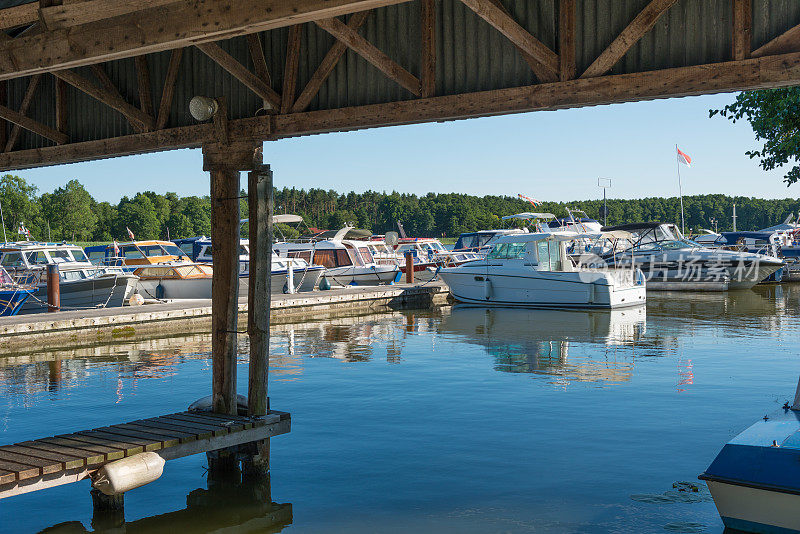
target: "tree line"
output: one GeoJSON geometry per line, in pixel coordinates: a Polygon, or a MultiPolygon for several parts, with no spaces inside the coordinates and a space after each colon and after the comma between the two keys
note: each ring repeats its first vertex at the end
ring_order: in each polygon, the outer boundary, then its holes
{"type": "MultiPolygon", "coordinates": [[[[172,239],[211,234],[211,204],[208,196],[179,196],[175,193],[161,194],[147,191],[124,197],[116,204],[96,200],[78,180],[71,180],[51,193],[39,193],[38,189],[21,177],[8,174],[0,178],[0,200],[7,240],[21,239],[18,230],[23,224],[34,240],[98,241],[128,240],[128,228],[139,239],[172,239]]],[[[589,216],[602,221],[603,200],[583,200],[568,202],[544,202],[536,206],[512,196],[477,196],[455,193],[418,195],[369,191],[362,193],[339,193],[333,190],[284,188],[275,190],[275,213],[291,213],[303,216],[308,226],[323,229],[337,229],[347,224],[381,233],[396,229],[399,220],[409,236],[428,237],[454,237],[463,232],[508,226],[500,217],[524,211],[549,212],[561,217],[566,215],[566,208],[583,209],[589,216]]],[[[754,230],[780,223],[790,214],[800,212],[800,199],[763,199],[712,194],[684,197],[686,229],[714,228],[715,219],[720,231],[732,229],[732,209],[736,205],[738,230],[754,230]]],[[[608,225],[646,221],[680,222],[680,204],[678,198],[651,197],[631,200],[613,199],[608,200],[608,225]]],[[[240,206],[241,217],[247,217],[246,196],[243,191],[240,206]]],[[[296,229],[284,226],[280,228],[289,238],[297,235],[296,229]]]]}

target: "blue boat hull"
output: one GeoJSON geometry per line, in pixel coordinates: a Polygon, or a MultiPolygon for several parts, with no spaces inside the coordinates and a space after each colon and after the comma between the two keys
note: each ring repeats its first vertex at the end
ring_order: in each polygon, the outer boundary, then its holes
{"type": "Polygon", "coordinates": [[[14,290],[0,290],[0,316],[12,316],[17,315],[23,305],[34,291],[33,289],[18,289],[14,290]]]}

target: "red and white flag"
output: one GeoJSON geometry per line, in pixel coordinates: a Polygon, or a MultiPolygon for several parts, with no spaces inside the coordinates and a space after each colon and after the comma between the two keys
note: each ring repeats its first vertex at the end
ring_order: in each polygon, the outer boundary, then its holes
{"type": "Polygon", "coordinates": [[[132,241],[136,240],[135,239],[134,233],[126,226],[126,229],[129,236],[132,241]]]}
{"type": "Polygon", "coordinates": [[[691,165],[692,158],[687,154],[683,152],[676,146],[677,154],[677,162],[682,163],[688,167],[692,166],[691,165]]]}
{"type": "Polygon", "coordinates": [[[521,194],[517,194],[519,198],[529,202],[530,203],[534,206],[537,206],[541,204],[541,202],[537,200],[527,196],[521,194]]]}
{"type": "Polygon", "coordinates": [[[120,253],[120,250],[118,244],[116,240],[114,240],[113,243],[113,249],[114,257],[119,257],[120,253]]]}

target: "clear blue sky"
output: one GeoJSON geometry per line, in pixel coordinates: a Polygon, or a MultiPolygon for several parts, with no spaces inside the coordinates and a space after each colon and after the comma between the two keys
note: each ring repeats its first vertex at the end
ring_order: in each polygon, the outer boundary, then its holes
{"type": "MultiPolygon", "coordinates": [[[[526,194],[542,200],[569,200],[603,198],[596,178],[609,177],[613,182],[609,197],[677,196],[675,143],[693,158],[692,169],[681,168],[685,194],[721,193],[769,198],[800,196],[800,184],[787,188],[781,171],[766,173],[743,153],[758,146],[748,123],[732,124],[723,118],[708,118],[708,110],[732,102],[734,95],[726,94],[543,112],[433,124],[396,127],[306,137],[265,143],[265,161],[273,166],[276,186],[319,187],[343,192],[372,190],[424,194],[430,191],[478,194],[526,194]]],[[[173,191],[181,195],[208,195],[209,177],[203,172],[200,150],[183,150],[16,172],[46,192],[75,177],[82,182],[96,199],[114,202],[143,190],[173,191]]]]}

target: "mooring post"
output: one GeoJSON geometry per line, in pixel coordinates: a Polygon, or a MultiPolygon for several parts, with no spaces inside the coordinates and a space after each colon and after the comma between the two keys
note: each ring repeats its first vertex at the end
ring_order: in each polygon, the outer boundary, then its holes
{"type": "Polygon", "coordinates": [[[414,281],[414,267],[413,256],[411,251],[407,251],[405,254],[406,270],[406,283],[412,284],[414,281]]]}
{"type": "MultiPolygon", "coordinates": [[[[268,396],[269,340],[271,288],[272,226],[273,204],[273,177],[269,165],[260,165],[248,175],[249,233],[250,253],[250,278],[248,300],[248,330],[250,341],[248,396],[248,412],[250,416],[265,416],[269,409],[268,396]]],[[[266,475],[269,471],[269,439],[252,444],[251,455],[243,461],[244,476],[251,478],[266,475]]]]}
{"type": "Polygon", "coordinates": [[[60,311],[60,277],[58,264],[47,264],[47,301],[48,303],[47,312],[55,312],[60,311]]]}
{"type": "MultiPolygon", "coordinates": [[[[210,143],[203,146],[204,171],[210,171],[212,216],[211,235],[213,255],[212,302],[212,408],[215,413],[237,415],[236,367],[239,272],[239,225],[240,172],[254,169],[256,153],[260,157],[261,145],[248,142],[236,143],[210,143]]],[[[237,469],[237,460],[233,451],[221,450],[207,454],[210,476],[237,469]]]]}

